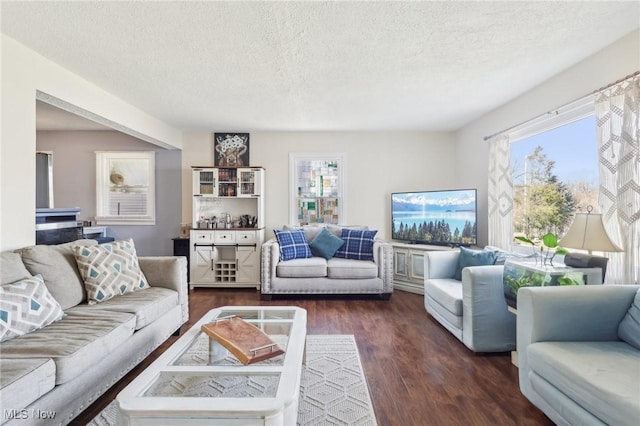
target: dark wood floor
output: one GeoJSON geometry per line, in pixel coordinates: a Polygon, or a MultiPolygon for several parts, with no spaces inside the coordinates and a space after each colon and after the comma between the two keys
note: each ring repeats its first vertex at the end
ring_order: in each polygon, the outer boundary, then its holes
{"type": "MultiPolygon", "coordinates": [[[[551,421],[521,395],[518,385],[518,370],[510,361],[510,354],[475,354],[468,349],[425,312],[422,296],[397,290],[389,300],[297,299],[262,301],[255,290],[224,290],[199,288],[190,292],[190,321],[182,327],[183,332],[211,308],[228,305],[295,305],[307,309],[307,334],[353,334],[356,338],[378,422],[380,426],[444,425],[554,425],[551,421]]],[[[85,425],[111,401],[137,375],[177,338],[173,336],[74,421],[73,425],[85,425]]]]}

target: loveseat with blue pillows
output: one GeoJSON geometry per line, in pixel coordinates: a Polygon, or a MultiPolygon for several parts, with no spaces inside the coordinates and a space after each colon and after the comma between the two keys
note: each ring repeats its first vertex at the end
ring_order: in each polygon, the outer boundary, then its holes
{"type": "Polygon", "coordinates": [[[99,245],[93,240],[80,240],[59,245],[38,245],[0,254],[0,424],[15,425],[66,425],[70,422],[182,326],[189,318],[186,258],[172,256],[138,257],[132,239],[99,245]]]}
{"type": "Polygon", "coordinates": [[[262,279],[261,291],[263,299],[268,300],[277,295],[373,295],[388,300],[393,292],[393,253],[391,244],[376,237],[377,231],[359,227],[346,227],[334,225],[324,226],[286,226],[281,230],[274,230],[275,238],[266,241],[262,247],[261,269],[262,279]]]}

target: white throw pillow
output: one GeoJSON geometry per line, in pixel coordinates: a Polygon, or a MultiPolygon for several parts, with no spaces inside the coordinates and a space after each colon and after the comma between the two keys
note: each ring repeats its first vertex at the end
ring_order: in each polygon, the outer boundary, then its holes
{"type": "Polygon", "coordinates": [[[40,274],[14,283],[0,286],[0,343],[25,334],[35,331],[63,318],[64,313],[60,305],[48,290],[40,274]]]}

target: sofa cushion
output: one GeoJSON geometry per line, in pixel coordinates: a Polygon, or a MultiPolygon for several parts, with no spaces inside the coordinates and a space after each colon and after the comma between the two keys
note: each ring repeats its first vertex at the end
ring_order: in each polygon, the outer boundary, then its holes
{"type": "Polygon", "coordinates": [[[56,367],[53,361],[48,358],[35,358],[29,359],[7,358],[0,358],[0,401],[2,401],[2,408],[7,409],[14,408],[19,409],[27,406],[54,388],[56,384],[56,367]]]}
{"type": "Polygon", "coordinates": [[[74,246],[74,253],[80,272],[85,284],[89,304],[99,303],[117,296],[150,287],[139,266],[133,239],[128,239],[94,246],[74,246]]]}
{"type": "Polygon", "coordinates": [[[311,242],[321,231],[327,227],[325,224],[314,224],[310,225],[297,226],[289,225],[284,225],[283,230],[288,231],[297,230],[301,230],[304,232],[307,242],[311,242]]]}
{"type": "Polygon", "coordinates": [[[341,232],[341,239],[345,241],[341,248],[337,250],[334,256],[340,258],[359,260],[374,260],[373,251],[373,243],[377,230],[366,230],[343,228],[341,232]]]}
{"type": "Polygon", "coordinates": [[[9,284],[32,276],[32,274],[26,269],[19,253],[9,252],[4,252],[0,254],[0,284],[9,284]]]}
{"type": "Polygon", "coordinates": [[[589,411],[604,423],[614,425],[629,424],[629,419],[640,419],[640,367],[640,351],[624,342],[536,342],[527,347],[528,363],[532,370],[577,404],[584,407],[589,407],[589,411]]]}
{"type": "Polygon", "coordinates": [[[372,261],[367,261],[347,259],[337,258],[328,259],[327,266],[327,274],[329,278],[340,279],[359,279],[376,278],[378,274],[378,266],[372,261]]]}
{"type": "Polygon", "coordinates": [[[0,358],[0,399],[3,409],[20,409],[29,405],[54,388],[55,384],[55,363],[50,359],[46,358],[24,359],[16,359],[0,358]]]}
{"type": "Polygon", "coordinates": [[[343,225],[345,226],[340,225],[328,224],[326,226],[329,231],[335,235],[339,237],[341,237],[343,228],[344,229],[363,230],[369,230],[368,226],[356,225],[343,225]]]}
{"type": "MultiPolygon", "coordinates": [[[[136,318],[135,330],[138,330],[153,322],[175,307],[179,305],[177,292],[173,290],[160,287],[150,287],[143,290],[125,294],[100,303],[99,309],[134,314],[136,318]]],[[[97,307],[93,305],[79,305],[71,309],[73,313],[90,312],[97,307]]]]}
{"type": "Polygon", "coordinates": [[[56,363],[56,384],[65,383],[77,377],[86,371],[97,366],[105,355],[117,348],[125,340],[132,336],[135,326],[135,318],[133,314],[103,310],[98,306],[93,306],[92,311],[84,310],[74,313],[75,307],[66,311],[66,316],[61,320],[55,322],[44,328],[0,344],[0,350],[3,358],[51,358],[56,363]]]}
{"type": "Polygon", "coordinates": [[[24,279],[15,283],[0,286],[0,343],[39,329],[61,319],[64,314],[60,306],[47,289],[41,276],[37,276],[24,279]]]}
{"type": "Polygon", "coordinates": [[[462,282],[451,278],[446,278],[444,279],[429,279],[425,280],[425,293],[435,300],[444,308],[456,316],[462,316],[463,312],[462,301],[463,297],[462,282]]]}
{"type": "Polygon", "coordinates": [[[345,242],[341,239],[333,234],[325,228],[322,229],[309,245],[310,248],[314,256],[318,256],[327,259],[331,259],[335,253],[345,242]]]}
{"type": "Polygon", "coordinates": [[[32,275],[41,274],[48,289],[64,310],[83,302],[86,298],[83,281],[78,268],[73,252],[73,247],[78,245],[93,246],[98,243],[94,240],[78,240],[73,242],[56,245],[39,245],[27,247],[19,250],[25,265],[32,275]]]}
{"type": "Polygon", "coordinates": [[[483,266],[496,264],[497,254],[495,251],[479,250],[472,250],[464,247],[460,247],[460,253],[458,266],[455,273],[454,278],[460,281],[462,280],[462,269],[469,266],[483,266]]]}
{"type": "Polygon", "coordinates": [[[636,293],[634,300],[631,306],[623,319],[620,323],[618,329],[618,334],[620,338],[640,351],[640,289],[636,293]]]}
{"type": "Polygon", "coordinates": [[[276,269],[276,276],[283,278],[306,278],[327,277],[327,262],[324,258],[318,257],[312,257],[305,259],[294,259],[278,263],[276,269]]]}
{"type": "Polygon", "coordinates": [[[300,230],[293,230],[289,231],[279,230],[274,230],[275,235],[279,245],[280,261],[285,261],[293,259],[303,259],[313,257],[305,236],[304,231],[300,230]]]}

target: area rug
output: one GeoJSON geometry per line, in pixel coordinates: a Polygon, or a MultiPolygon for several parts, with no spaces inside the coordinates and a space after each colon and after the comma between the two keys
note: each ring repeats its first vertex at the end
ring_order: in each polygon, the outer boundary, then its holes
{"type": "MultiPolygon", "coordinates": [[[[297,424],[302,426],[319,425],[347,425],[362,426],[377,425],[376,419],[354,336],[350,335],[308,335],[306,346],[306,364],[303,368],[301,379],[301,389],[297,424]]],[[[117,407],[113,401],[88,424],[91,426],[115,426],[116,413],[117,407]]]]}

